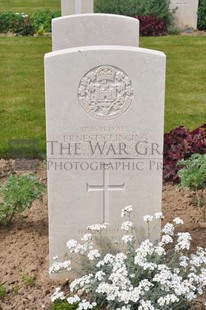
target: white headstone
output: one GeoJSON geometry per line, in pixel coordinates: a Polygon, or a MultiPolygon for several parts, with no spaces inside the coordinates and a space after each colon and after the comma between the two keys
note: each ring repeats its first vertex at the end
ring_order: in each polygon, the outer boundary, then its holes
{"type": "Polygon", "coordinates": [[[61,12],[62,16],[77,14],[88,13],[93,13],[93,7],[94,5],[93,1],[95,0],[61,0],[61,12]]]}
{"type": "Polygon", "coordinates": [[[54,51],[62,49],[82,46],[99,45],[114,45],[139,46],[139,22],[136,18],[132,18],[124,16],[115,15],[109,14],[86,14],[82,15],[76,15],[64,17],[56,18],[52,20],[52,46],[54,51]]]}
{"type": "Polygon", "coordinates": [[[198,4],[198,0],[171,0],[170,3],[170,8],[171,10],[175,10],[174,19],[175,26],[183,30],[187,28],[190,28],[197,29],[197,20],[198,4]]]}
{"type": "MultiPolygon", "coordinates": [[[[66,242],[70,239],[79,239],[87,226],[96,223],[110,222],[109,238],[121,242],[120,224],[122,220],[120,216],[121,210],[125,205],[134,205],[133,219],[137,227],[136,233],[139,241],[146,237],[146,225],[142,220],[143,215],[161,211],[162,179],[162,162],[165,74],[165,57],[163,53],[131,46],[102,46],[74,47],[49,53],[45,57],[47,140],[48,180],[49,227],[50,253],[51,263],[53,257],[57,255],[61,261],[66,251],[66,242]]],[[[158,238],[160,228],[157,224],[152,232],[153,238],[158,238]]],[[[123,32],[119,28],[119,36],[123,32]]]]}

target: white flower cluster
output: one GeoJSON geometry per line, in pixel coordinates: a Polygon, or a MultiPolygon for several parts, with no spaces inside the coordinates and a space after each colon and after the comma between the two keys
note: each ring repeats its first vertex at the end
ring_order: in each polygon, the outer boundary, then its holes
{"type": "Polygon", "coordinates": [[[152,222],[153,220],[153,216],[149,215],[145,215],[143,218],[144,221],[147,222],[152,222]]]}
{"type": "Polygon", "coordinates": [[[70,287],[71,292],[74,292],[80,290],[78,289],[83,289],[83,290],[90,284],[91,280],[93,277],[93,275],[91,274],[87,275],[86,275],[80,278],[76,279],[71,282],[70,287]]]}
{"type": "Polygon", "coordinates": [[[126,221],[122,223],[121,228],[121,229],[125,231],[130,231],[133,227],[134,229],[134,224],[130,221],[126,221]]]}
{"type": "Polygon", "coordinates": [[[133,209],[131,205],[129,205],[127,206],[122,209],[121,216],[122,217],[128,216],[129,217],[133,209]]]}
{"type": "Polygon", "coordinates": [[[89,260],[93,261],[94,259],[100,257],[101,255],[98,250],[99,249],[95,249],[90,251],[89,251],[87,255],[89,259],[89,260]]]}
{"type": "Polygon", "coordinates": [[[22,13],[20,13],[16,12],[15,14],[23,17],[24,18],[28,18],[28,14],[22,13]]]}
{"type": "Polygon", "coordinates": [[[78,306],[77,310],[83,310],[92,309],[96,306],[97,306],[96,302],[93,302],[91,303],[85,299],[81,301],[78,306]]]}
{"type": "Polygon", "coordinates": [[[77,295],[75,295],[72,297],[67,298],[67,302],[70,304],[74,304],[78,303],[78,307],[75,309],[79,310],[83,310],[92,309],[96,306],[97,306],[96,302],[93,302],[91,303],[85,299],[84,299],[81,301],[80,297],[77,295]]]}
{"type": "Polygon", "coordinates": [[[169,305],[172,303],[178,302],[179,300],[175,294],[167,294],[166,296],[162,297],[159,298],[158,301],[157,301],[160,306],[169,305]]]}
{"type": "MultiPolygon", "coordinates": [[[[175,233],[175,226],[184,224],[182,220],[178,218],[174,219],[172,223],[168,223],[162,228],[160,242],[153,243],[149,238],[145,240],[137,247],[135,245],[135,238],[133,234],[134,226],[130,219],[132,207],[128,206],[122,210],[121,217],[128,217],[128,220],[122,223],[121,228],[124,233],[122,240],[126,243],[127,247],[125,252],[101,254],[101,250],[95,248],[92,238],[92,231],[100,231],[107,228],[105,224],[97,225],[93,225],[89,227],[91,233],[85,234],[82,238],[82,244],[74,240],[68,241],[67,245],[71,253],[83,255],[89,259],[93,267],[89,273],[75,280],[70,283],[70,291],[75,295],[66,299],[69,304],[77,303],[77,309],[79,310],[95,308],[97,299],[109,309],[122,310],[136,309],[141,310],[179,309],[180,304],[182,309],[187,308],[190,302],[203,293],[203,290],[206,286],[206,252],[203,248],[198,248],[196,253],[189,256],[186,254],[190,248],[191,241],[191,237],[189,233],[175,233]],[[77,295],[79,289],[83,291],[84,299],[77,295]],[[167,249],[168,243],[170,245],[169,253],[167,249]],[[89,300],[85,299],[85,296],[89,296],[89,300]]],[[[163,217],[161,211],[152,216],[148,215],[144,216],[144,221],[149,224],[152,220],[161,220],[163,217]]],[[[65,295],[58,290],[52,297],[53,301],[58,295],[60,299],[65,299],[65,295]]]]}
{"type": "Polygon", "coordinates": [[[91,225],[87,227],[87,230],[100,232],[105,229],[106,229],[108,224],[106,223],[102,224],[97,224],[91,225]]]}
{"type": "Polygon", "coordinates": [[[75,294],[73,297],[68,297],[67,300],[69,304],[72,304],[80,302],[81,300],[79,296],[75,294]]]}
{"type": "Polygon", "coordinates": [[[65,300],[65,296],[63,292],[62,292],[60,287],[56,287],[58,288],[55,288],[55,290],[52,296],[51,297],[51,301],[54,302],[54,301],[59,299],[61,300],[65,300]]]}
{"type": "Polygon", "coordinates": [[[82,238],[83,244],[81,244],[75,240],[72,239],[67,242],[67,248],[69,249],[70,253],[80,254],[82,255],[89,251],[93,249],[93,244],[92,240],[86,237],[84,237],[88,235],[84,235],[82,238]],[[87,241],[84,241],[85,240],[87,241]]]}
{"type": "Polygon", "coordinates": [[[145,215],[143,218],[144,221],[148,223],[153,221],[154,219],[159,220],[164,218],[163,214],[162,212],[158,212],[153,215],[155,216],[149,215],[145,215]]]}
{"type": "Polygon", "coordinates": [[[173,218],[173,222],[177,225],[183,225],[184,224],[183,220],[178,217],[174,219],[173,218]]]}
{"type": "Polygon", "coordinates": [[[134,241],[134,236],[129,234],[125,235],[122,237],[123,242],[127,243],[125,244],[130,243],[134,241]]]}
{"type": "Polygon", "coordinates": [[[49,271],[50,275],[52,273],[57,273],[63,271],[71,271],[71,261],[67,260],[69,261],[59,262],[57,262],[55,261],[50,268],[49,271]]]}
{"type": "Polygon", "coordinates": [[[189,233],[187,232],[183,233],[178,233],[177,236],[178,236],[177,240],[177,244],[175,246],[176,251],[185,250],[185,249],[189,250],[190,249],[191,237],[189,233]]]}

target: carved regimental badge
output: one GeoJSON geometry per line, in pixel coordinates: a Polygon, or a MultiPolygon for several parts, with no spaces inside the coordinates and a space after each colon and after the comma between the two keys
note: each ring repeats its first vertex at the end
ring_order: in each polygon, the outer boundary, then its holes
{"type": "Polygon", "coordinates": [[[84,110],[91,116],[97,119],[108,120],[117,118],[123,114],[128,109],[132,102],[134,96],[133,91],[132,83],[129,77],[120,69],[112,66],[108,66],[104,65],[99,67],[94,68],[84,75],[80,82],[78,90],[78,97],[81,104],[84,110]]]}

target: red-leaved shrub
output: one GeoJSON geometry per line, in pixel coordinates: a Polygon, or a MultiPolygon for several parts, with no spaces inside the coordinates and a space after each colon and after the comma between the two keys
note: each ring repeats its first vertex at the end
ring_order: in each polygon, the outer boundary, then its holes
{"type": "Polygon", "coordinates": [[[140,23],[140,35],[145,36],[159,36],[166,35],[167,33],[167,26],[165,22],[154,16],[136,16],[140,23]]]}
{"type": "Polygon", "coordinates": [[[179,182],[179,178],[177,175],[178,170],[181,168],[177,167],[177,162],[180,160],[189,158],[192,154],[197,153],[202,154],[206,154],[206,124],[205,124],[192,131],[190,131],[182,126],[174,129],[169,133],[164,134],[164,147],[163,178],[164,182],[170,182],[174,184],[179,182]]]}

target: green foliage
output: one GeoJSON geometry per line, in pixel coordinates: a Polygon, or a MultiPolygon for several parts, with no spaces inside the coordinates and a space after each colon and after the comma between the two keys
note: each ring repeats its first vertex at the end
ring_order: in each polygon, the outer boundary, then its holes
{"type": "Polygon", "coordinates": [[[101,13],[118,14],[122,15],[133,16],[137,15],[137,10],[135,2],[137,1],[133,0],[126,0],[128,1],[122,0],[106,0],[108,1],[102,0],[96,0],[94,3],[94,9],[96,13],[101,13]]]}
{"type": "Polygon", "coordinates": [[[46,10],[40,10],[33,13],[32,13],[30,17],[27,14],[21,13],[6,12],[0,13],[0,32],[6,32],[4,33],[11,32],[20,35],[32,35],[35,33],[51,32],[51,20],[56,17],[60,17],[60,11],[52,11],[48,9],[44,9],[46,10]]]}
{"type": "Polygon", "coordinates": [[[51,21],[52,19],[60,16],[61,15],[59,11],[52,11],[48,9],[44,9],[46,10],[40,10],[36,12],[34,12],[31,16],[31,23],[35,30],[35,32],[38,32],[43,30],[45,32],[51,32],[51,21]]]}
{"type": "MultiPolygon", "coordinates": [[[[78,308],[78,303],[72,304],[68,304],[68,302],[64,300],[58,299],[56,300],[55,300],[51,308],[49,309],[52,310],[74,310],[78,308]]],[[[99,307],[95,307],[95,308],[92,309],[94,310],[100,310],[100,308],[99,307]]]]}
{"type": "Polygon", "coordinates": [[[35,284],[35,276],[32,275],[28,273],[22,273],[21,276],[24,283],[26,287],[33,287],[35,284]]]}
{"type": "Polygon", "coordinates": [[[181,181],[180,186],[183,187],[188,187],[191,191],[195,191],[196,195],[196,204],[199,210],[203,220],[206,221],[206,199],[205,195],[204,190],[206,187],[206,153],[205,155],[197,154],[193,154],[189,159],[179,162],[179,166],[183,166],[183,169],[179,170],[178,174],[180,178],[181,181]]]}
{"type": "Polygon", "coordinates": [[[73,310],[77,309],[78,304],[77,306],[77,304],[73,304],[73,305],[68,304],[68,302],[60,299],[59,299],[55,301],[50,309],[51,310],[73,310]]]}
{"type": "Polygon", "coordinates": [[[149,16],[154,16],[159,18],[160,19],[165,21],[167,25],[173,24],[172,23],[173,19],[172,14],[169,9],[169,0],[139,0],[137,1],[138,11],[138,15],[149,16]]]}
{"type": "Polygon", "coordinates": [[[34,34],[34,30],[33,27],[30,22],[28,15],[22,13],[3,12],[4,13],[0,13],[0,32],[10,32],[15,33],[19,35],[32,35],[34,34]]]}
{"type": "Polygon", "coordinates": [[[2,282],[4,283],[0,283],[0,300],[2,300],[6,297],[7,291],[5,286],[6,282],[2,282]]]}
{"type": "Polygon", "coordinates": [[[195,191],[203,189],[206,187],[206,155],[197,154],[193,154],[190,158],[186,160],[180,161],[178,165],[184,167],[178,172],[179,178],[180,176],[181,181],[180,185],[183,187],[188,187],[190,190],[195,191]]]}
{"type": "Polygon", "coordinates": [[[181,31],[180,28],[170,25],[168,28],[168,34],[171,35],[179,35],[181,31]]]}
{"type": "Polygon", "coordinates": [[[169,5],[169,0],[126,0],[128,1],[122,0],[96,0],[95,3],[95,12],[108,13],[110,13],[131,16],[154,16],[165,21],[168,25],[172,23],[173,18],[171,12],[170,14],[169,5]]]}
{"type": "Polygon", "coordinates": [[[17,295],[19,292],[20,288],[18,284],[16,284],[12,289],[12,291],[11,291],[13,295],[17,295]]]}
{"type": "Polygon", "coordinates": [[[13,175],[8,178],[6,183],[0,188],[0,194],[4,200],[0,205],[0,224],[6,225],[10,224],[15,215],[23,212],[26,208],[31,208],[32,204],[35,199],[42,199],[42,195],[45,189],[45,185],[37,180],[36,175],[23,175],[19,176],[17,175],[13,175]]]}
{"type": "Polygon", "coordinates": [[[199,30],[206,30],[206,0],[199,0],[198,16],[198,22],[197,26],[199,30]]]}

